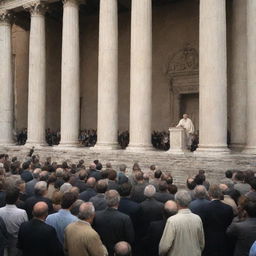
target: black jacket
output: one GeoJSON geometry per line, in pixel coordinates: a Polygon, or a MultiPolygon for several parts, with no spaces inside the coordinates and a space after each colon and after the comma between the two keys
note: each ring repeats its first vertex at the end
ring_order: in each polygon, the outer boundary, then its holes
{"type": "Polygon", "coordinates": [[[87,190],[82,192],[81,194],[80,192],[79,199],[80,199],[84,201],[84,202],[88,202],[90,199],[91,198],[97,195],[96,191],[92,188],[88,188],[87,190]]]}
{"type": "Polygon", "coordinates": [[[96,212],[96,214],[94,222],[94,227],[100,236],[103,243],[106,247],[109,253],[109,256],[113,256],[113,249],[115,244],[120,241],[125,241],[131,244],[132,245],[134,241],[134,231],[132,223],[129,216],[120,212],[117,210],[113,208],[108,208],[102,211],[96,212]]]}
{"type": "Polygon", "coordinates": [[[54,228],[40,220],[36,219],[32,219],[32,220],[28,222],[24,222],[20,227],[18,235],[18,242],[17,246],[22,252],[22,256],[62,256],[63,252],[62,248],[57,237],[57,234],[54,228]]]}

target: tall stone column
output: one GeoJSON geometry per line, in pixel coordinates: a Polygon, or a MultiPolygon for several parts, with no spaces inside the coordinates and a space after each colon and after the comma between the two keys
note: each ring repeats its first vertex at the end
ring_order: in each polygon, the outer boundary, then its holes
{"type": "Polygon", "coordinates": [[[255,25],[256,19],[256,0],[247,0],[247,135],[246,146],[244,152],[250,154],[256,154],[256,129],[255,131],[256,123],[256,100],[255,102],[256,90],[256,46],[255,42],[256,38],[256,29],[255,25]]]}
{"type": "Polygon", "coordinates": [[[151,138],[151,126],[152,104],[152,0],[132,0],[132,7],[131,30],[131,77],[130,100],[130,142],[127,149],[132,151],[135,150],[148,150],[152,149],[151,138]]]}
{"type": "Polygon", "coordinates": [[[227,67],[226,22],[226,0],[205,0],[200,2],[200,28],[199,63],[200,61],[199,72],[200,93],[199,102],[200,100],[199,109],[199,148],[196,152],[215,153],[222,153],[229,152],[227,148],[227,67]]]}
{"type": "Polygon", "coordinates": [[[13,143],[13,82],[12,61],[12,57],[11,34],[11,14],[6,11],[0,11],[0,135],[1,133],[0,140],[0,145],[7,145],[13,143]]]}
{"type": "Polygon", "coordinates": [[[117,0],[104,0],[100,2],[100,11],[99,34],[99,60],[98,83],[98,102],[97,143],[94,148],[103,149],[114,149],[118,148],[118,144],[117,140],[118,134],[118,19],[117,0]]]}
{"type": "Polygon", "coordinates": [[[246,141],[246,104],[247,70],[247,60],[245,52],[247,41],[246,11],[247,1],[241,0],[234,0],[232,8],[232,14],[231,47],[231,51],[230,58],[231,56],[230,67],[230,81],[231,85],[230,96],[230,119],[231,145],[232,149],[236,150],[241,151],[245,145],[246,141]]]}
{"type": "Polygon", "coordinates": [[[30,34],[29,47],[29,73],[28,96],[28,136],[26,144],[28,146],[46,146],[45,137],[45,122],[46,100],[46,60],[45,25],[45,6],[37,3],[28,6],[24,6],[24,8],[29,10],[31,14],[30,34]]]}
{"type": "Polygon", "coordinates": [[[79,110],[80,90],[80,62],[79,39],[79,8],[80,0],[63,0],[63,21],[62,44],[62,64],[61,87],[61,137],[60,146],[66,147],[67,146],[74,146],[78,144],[79,128],[79,116],[80,108],[79,110]]]}

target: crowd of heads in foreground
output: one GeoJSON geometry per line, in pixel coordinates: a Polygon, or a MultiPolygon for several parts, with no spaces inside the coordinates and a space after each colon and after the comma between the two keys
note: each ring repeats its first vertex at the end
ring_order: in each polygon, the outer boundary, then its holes
{"type": "Polygon", "coordinates": [[[34,256],[68,255],[73,256],[99,256],[104,255],[127,256],[131,255],[144,256],[234,256],[256,255],[256,180],[254,171],[229,170],[223,173],[223,177],[218,184],[210,184],[206,177],[207,173],[201,170],[194,177],[190,177],[184,181],[185,189],[175,185],[172,175],[152,165],[142,169],[138,162],[133,165],[132,170],[128,172],[126,164],[120,164],[115,170],[110,163],[103,164],[98,160],[94,161],[87,167],[83,160],[73,164],[52,162],[50,157],[43,161],[37,155],[33,155],[20,162],[17,158],[2,154],[0,158],[0,255],[17,256],[21,255],[34,256]]]}

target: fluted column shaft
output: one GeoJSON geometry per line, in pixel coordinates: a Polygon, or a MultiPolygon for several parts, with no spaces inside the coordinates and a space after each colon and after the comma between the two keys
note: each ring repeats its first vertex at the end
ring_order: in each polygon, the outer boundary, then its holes
{"type": "Polygon", "coordinates": [[[11,34],[11,14],[4,11],[0,11],[0,103],[1,101],[0,108],[0,145],[9,144],[13,144],[13,133],[12,135],[13,129],[13,82],[12,61],[12,57],[11,34]]]}
{"type": "Polygon", "coordinates": [[[247,0],[247,134],[246,147],[244,152],[249,153],[256,154],[256,128],[255,130],[256,124],[256,103],[255,99],[256,95],[256,71],[255,73],[256,67],[256,26],[255,28],[256,20],[256,0],[247,0]]]}
{"type": "Polygon", "coordinates": [[[63,146],[74,146],[78,143],[79,127],[79,116],[80,108],[79,110],[80,90],[80,76],[79,35],[79,0],[64,0],[63,15],[63,23],[62,46],[62,60],[61,91],[61,139],[60,144],[63,146]]]}
{"type": "Polygon", "coordinates": [[[199,80],[200,85],[199,124],[199,131],[200,135],[199,140],[199,147],[198,152],[228,152],[227,147],[227,60],[226,37],[226,0],[204,0],[200,2],[200,55],[199,80]]]}
{"type": "Polygon", "coordinates": [[[97,141],[96,148],[114,149],[118,147],[117,137],[118,135],[118,19],[117,0],[102,0],[100,3],[100,11],[99,34],[99,59],[98,82],[98,104],[97,141]]]}
{"type": "Polygon", "coordinates": [[[247,78],[246,71],[247,73],[245,48],[247,44],[246,16],[246,12],[247,2],[243,0],[234,0],[232,8],[232,19],[231,42],[231,51],[230,74],[230,84],[231,82],[230,98],[231,102],[230,103],[231,107],[230,111],[231,145],[232,149],[240,151],[245,145],[246,139],[246,84],[247,78]]]}
{"type": "Polygon", "coordinates": [[[30,35],[29,48],[29,74],[28,97],[28,134],[27,145],[45,145],[45,114],[46,108],[45,104],[46,100],[46,56],[45,33],[45,6],[36,4],[28,7],[30,11],[31,15],[30,35]]]}
{"type": "Polygon", "coordinates": [[[151,141],[151,132],[152,98],[152,0],[133,0],[132,3],[131,38],[131,77],[130,100],[130,141],[128,150],[137,150],[135,149],[146,150],[152,148],[151,141]]]}

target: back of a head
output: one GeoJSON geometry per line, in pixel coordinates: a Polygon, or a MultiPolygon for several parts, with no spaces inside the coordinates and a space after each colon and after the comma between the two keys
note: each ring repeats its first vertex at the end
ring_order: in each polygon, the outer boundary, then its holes
{"type": "Polygon", "coordinates": [[[249,183],[252,188],[252,189],[256,191],[256,178],[254,178],[250,180],[250,183],[249,183]]]}
{"type": "Polygon", "coordinates": [[[167,191],[168,187],[167,182],[165,181],[160,181],[158,185],[159,190],[160,192],[164,192],[167,191]]]}
{"type": "Polygon", "coordinates": [[[29,168],[30,164],[30,162],[28,161],[24,162],[22,165],[22,169],[25,170],[29,168]]]}
{"type": "Polygon", "coordinates": [[[131,192],[132,186],[129,182],[125,182],[127,183],[123,183],[119,188],[118,191],[121,197],[125,197],[129,196],[131,192]]]}
{"type": "Polygon", "coordinates": [[[135,162],[132,168],[133,171],[141,171],[141,169],[138,162],[135,162]]]}
{"type": "Polygon", "coordinates": [[[44,181],[41,181],[37,182],[34,188],[35,194],[36,195],[42,196],[46,193],[47,189],[47,183],[44,181]]]}
{"type": "Polygon", "coordinates": [[[162,171],[160,170],[156,170],[154,174],[154,176],[156,179],[160,179],[161,175],[162,175],[162,171]]]}
{"type": "Polygon", "coordinates": [[[250,218],[255,218],[256,216],[256,201],[251,200],[247,200],[246,199],[244,208],[250,218]]]}
{"type": "Polygon", "coordinates": [[[94,218],[95,213],[95,209],[92,203],[90,202],[85,202],[87,203],[82,203],[79,208],[79,211],[78,218],[82,220],[87,221],[94,218]]]}
{"type": "Polygon", "coordinates": [[[17,202],[19,195],[19,189],[13,185],[12,186],[11,184],[6,186],[6,196],[5,198],[6,204],[15,204],[17,202]]]}
{"type": "Polygon", "coordinates": [[[235,175],[235,179],[238,181],[243,182],[245,177],[243,172],[241,171],[237,171],[235,175]]]}
{"type": "Polygon", "coordinates": [[[169,200],[165,203],[164,208],[164,217],[167,219],[172,216],[176,214],[178,211],[177,203],[176,202],[172,200],[169,200]]]}
{"type": "Polygon", "coordinates": [[[108,173],[108,179],[113,181],[116,180],[117,174],[115,170],[111,169],[110,169],[108,173]]]}
{"type": "Polygon", "coordinates": [[[142,181],[143,181],[143,172],[141,171],[137,171],[135,174],[135,178],[137,182],[142,181]]]}
{"type": "Polygon", "coordinates": [[[187,208],[192,199],[191,196],[188,191],[184,190],[182,190],[178,191],[175,195],[175,200],[178,205],[183,208],[187,208]]]}
{"type": "Polygon", "coordinates": [[[73,216],[78,216],[79,212],[79,209],[82,203],[83,205],[84,201],[80,199],[77,199],[73,204],[70,210],[71,214],[75,215],[73,216]]]}
{"type": "Polygon", "coordinates": [[[196,184],[197,185],[203,185],[203,183],[205,180],[205,175],[203,174],[199,174],[195,176],[194,181],[196,184]]]}
{"type": "Polygon", "coordinates": [[[48,205],[44,202],[39,202],[35,204],[33,208],[33,212],[32,213],[35,218],[45,219],[47,217],[48,213],[48,205]]]}
{"type": "Polygon", "coordinates": [[[231,179],[233,175],[233,171],[231,170],[227,170],[225,173],[226,178],[227,178],[231,179]]]}
{"type": "Polygon", "coordinates": [[[103,167],[101,163],[99,163],[96,165],[96,169],[100,171],[100,169],[101,171],[103,167]]]}
{"type": "Polygon", "coordinates": [[[96,185],[96,189],[98,193],[105,193],[107,191],[108,185],[106,181],[104,180],[99,180],[96,185]]]}
{"type": "Polygon", "coordinates": [[[80,169],[79,175],[79,179],[84,181],[88,176],[88,174],[86,170],[82,169],[81,171],[80,169]]]}
{"type": "Polygon", "coordinates": [[[152,185],[147,185],[144,190],[144,195],[148,198],[153,198],[156,192],[156,190],[154,186],[152,185]]]}
{"type": "Polygon", "coordinates": [[[105,195],[106,202],[108,207],[112,208],[113,207],[118,207],[120,201],[120,197],[119,193],[115,190],[110,190],[106,192],[105,195]]]}
{"type": "Polygon", "coordinates": [[[209,191],[209,195],[212,199],[223,200],[223,193],[220,187],[218,186],[220,185],[213,184],[212,186],[211,184],[209,191]]]}
{"type": "Polygon", "coordinates": [[[62,209],[69,209],[77,199],[77,195],[75,193],[69,192],[67,192],[63,194],[61,201],[61,205],[62,209]]]}
{"type": "Polygon", "coordinates": [[[107,169],[112,168],[112,164],[108,162],[107,164],[106,162],[106,167],[107,169]]]}
{"type": "Polygon", "coordinates": [[[90,188],[94,188],[96,184],[96,179],[94,177],[90,177],[87,181],[86,183],[90,188]]]}
{"type": "Polygon", "coordinates": [[[120,241],[122,242],[119,242],[115,245],[114,250],[114,256],[131,256],[132,254],[132,250],[130,244],[124,241],[120,241]]]}
{"type": "Polygon", "coordinates": [[[125,164],[121,164],[119,167],[119,171],[121,172],[125,172],[127,167],[125,164]]]}
{"type": "Polygon", "coordinates": [[[195,194],[195,198],[200,199],[206,199],[208,196],[207,190],[206,190],[205,186],[201,185],[197,185],[199,186],[196,186],[194,190],[195,194]]]}
{"type": "Polygon", "coordinates": [[[190,190],[194,190],[195,186],[196,188],[196,183],[195,183],[193,178],[188,178],[186,184],[188,189],[190,190]]]}
{"type": "Polygon", "coordinates": [[[156,166],[155,165],[151,165],[150,168],[151,171],[155,171],[156,170],[156,166]]]}

